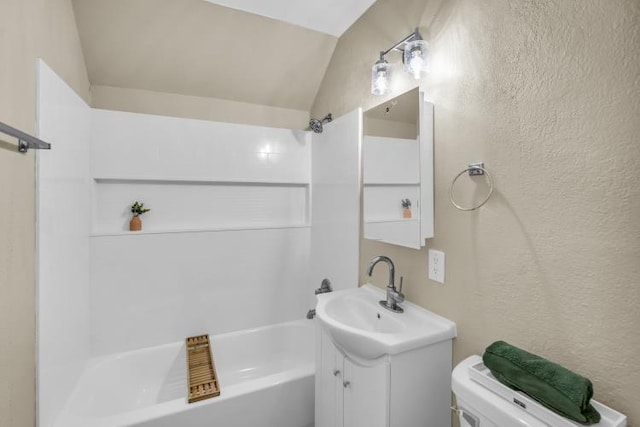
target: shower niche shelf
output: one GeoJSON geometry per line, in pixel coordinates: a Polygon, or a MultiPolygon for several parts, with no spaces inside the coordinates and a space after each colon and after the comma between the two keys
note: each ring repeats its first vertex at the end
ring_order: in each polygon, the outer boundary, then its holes
{"type": "Polygon", "coordinates": [[[113,176],[97,176],[92,179],[98,184],[125,184],[140,183],[171,184],[182,184],[186,185],[191,184],[214,185],[218,184],[241,185],[263,185],[267,186],[274,185],[308,186],[310,182],[299,180],[285,180],[253,179],[224,178],[210,177],[164,177],[142,176],[123,176],[119,177],[113,176]]]}
{"type": "Polygon", "coordinates": [[[311,224],[285,224],[281,225],[264,225],[248,226],[244,225],[221,227],[184,228],[179,228],[151,229],[139,231],[130,231],[124,230],[120,231],[100,230],[96,230],[91,233],[90,237],[135,236],[143,236],[147,235],[191,233],[212,232],[248,231],[288,229],[303,228],[309,228],[311,224]]]}
{"type": "Polygon", "coordinates": [[[309,182],[221,179],[185,177],[102,177],[93,177],[93,237],[160,234],[294,228],[309,227],[310,187],[309,182]],[[127,231],[130,217],[129,207],[136,199],[152,210],[143,216],[143,231],[137,232],[127,231]]]}

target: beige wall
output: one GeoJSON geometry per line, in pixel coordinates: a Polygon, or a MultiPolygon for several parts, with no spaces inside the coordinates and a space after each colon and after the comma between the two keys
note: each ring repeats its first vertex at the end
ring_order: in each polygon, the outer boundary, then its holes
{"type": "Polygon", "coordinates": [[[363,129],[364,135],[371,136],[376,136],[393,138],[416,139],[417,137],[417,126],[414,124],[372,118],[364,116],[363,129]]]}
{"type": "Polygon", "coordinates": [[[309,116],[308,111],[296,110],[213,98],[189,96],[177,94],[96,85],[91,88],[92,107],[113,110],[207,120],[263,126],[296,129],[303,129],[308,126],[309,116]]]}
{"type": "MultiPolygon", "coordinates": [[[[3,134],[0,139],[4,141],[0,150],[0,386],[0,427],[35,426],[35,194],[34,151],[24,155],[3,148],[17,143],[3,134]]],[[[89,86],[70,0],[2,0],[0,7],[0,121],[4,122],[32,134],[36,133],[36,58],[41,57],[85,99],[89,98],[89,86]]]]}
{"type": "MultiPolygon", "coordinates": [[[[419,24],[433,51],[433,71],[423,82],[435,105],[435,237],[427,246],[446,252],[446,285],[437,284],[426,277],[427,248],[417,251],[369,241],[362,243],[361,277],[365,279],[364,266],[375,254],[391,255],[404,279],[408,299],[458,322],[458,336],[454,345],[454,362],[474,353],[480,354],[494,340],[503,339],[548,357],[593,379],[596,398],[629,415],[630,426],[640,426],[640,261],[640,178],[635,170],[640,161],[640,3],[636,0],[440,0],[380,0],[339,41],[311,114],[333,112],[336,117],[360,105],[366,109],[382,101],[369,94],[370,70],[379,50],[386,49],[419,24]],[[495,176],[496,190],[488,205],[475,212],[458,212],[447,201],[450,181],[466,164],[482,160],[495,176]]],[[[377,285],[385,286],[383,268],[373,277],[377,285]]],[[[416,84],[402,76],[399,92],[416,84]]],[[[467,179],[461,186],[474,187],[467,179]]]]}

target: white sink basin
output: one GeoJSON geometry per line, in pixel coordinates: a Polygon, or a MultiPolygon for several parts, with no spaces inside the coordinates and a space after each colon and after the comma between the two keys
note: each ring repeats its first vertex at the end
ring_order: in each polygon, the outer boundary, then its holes
{"type": "Polygon", "coordinates": [[[357,288],[317,295],[316,314],[322,326],[337,346],[349,354],[365,359],[375,359],[385,355],[392,355],[427,346],[455,337],[456,333],[455,323],[411,303],[403,303],[404,313],[394,313],[379,305],[379,301],[386,298],[385,292],[369,284],[357,288]]]}

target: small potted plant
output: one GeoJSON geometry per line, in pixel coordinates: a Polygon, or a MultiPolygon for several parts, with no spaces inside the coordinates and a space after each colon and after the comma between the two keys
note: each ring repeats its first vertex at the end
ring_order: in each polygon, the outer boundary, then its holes
{"type": "Polygon", "coordinates": [[[140,216],[145,213],[151,210],[148,208],[144,208],[144,204],[137,201],[131,206],[131,211],[133,216],[130,222],[130,231],[140,231],[142,228],[142,222],[140,216]]]}
{"type": "Polygon", "coordinates": [[[402,199],[401,202],[402,207],[404,208],[403,213],[403,217],[406,218],[410,218],[412,217],[411,208],[411,202],[408,198],[406,199],[402,199]]]}

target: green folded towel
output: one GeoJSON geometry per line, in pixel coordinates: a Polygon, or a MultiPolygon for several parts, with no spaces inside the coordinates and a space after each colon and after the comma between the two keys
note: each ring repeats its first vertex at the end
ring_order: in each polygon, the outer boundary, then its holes
{"type": "Polygon", "coordinates": [[[586,425],[594,424],[600,422],[600,415],[589,402],[593,394],[592,384],[590,380],[545,359],[525,351],[502,341],[498,341],[488,346],[482,358],[484,363],[498,380],[509,387],[523,392],[554,412],[570,419],[586,425]]]}

